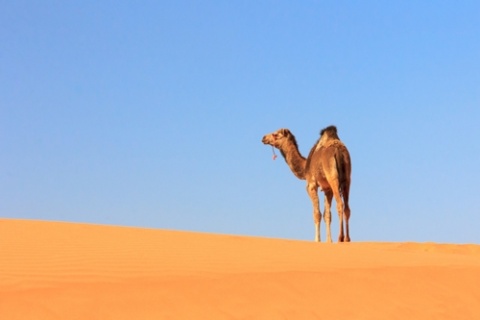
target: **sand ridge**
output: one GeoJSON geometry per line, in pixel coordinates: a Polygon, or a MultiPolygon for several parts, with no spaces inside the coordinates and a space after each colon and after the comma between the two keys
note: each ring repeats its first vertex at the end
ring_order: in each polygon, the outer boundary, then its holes
{"type": "Polygon", "coordinates": [[[379,243],[320,244],[312,242],[124,227],[26,220],[0,219],[0,319],[248,319],[471,319],[480,318],[480,245],[467,245],[426,243],[379,243]]]}

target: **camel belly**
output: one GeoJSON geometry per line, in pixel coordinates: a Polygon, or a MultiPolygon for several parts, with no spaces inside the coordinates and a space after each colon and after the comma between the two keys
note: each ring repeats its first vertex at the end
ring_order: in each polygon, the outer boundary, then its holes
{"type": "Polygon", "coordinates": [[[319,180],[321,181],[317,181],[317,183],[319,186],[322,192],[323,191],[330,190],[331,188],[327,181],[325,180],[319,180]]]}
{"type": "Polygon", "coordinates": [[[319,175],[311,175],[306,178],[309,185],[315,185],[321,189],[323,191],[331,189],[326,177],[319,175]]]}

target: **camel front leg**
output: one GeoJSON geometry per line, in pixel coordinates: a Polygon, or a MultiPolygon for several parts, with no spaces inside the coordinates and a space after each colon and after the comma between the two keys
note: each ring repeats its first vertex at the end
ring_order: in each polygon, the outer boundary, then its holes
{"type": "Polygon", "coordinates": [[[325,203],[324,220],[326,225],[327,241],[331,243],[332,242],[331,233],[331,207],[333,196],[333,192],[330,190],[325,190],[325,200],[324,205],[325,203]]]}
{"type": "Polygon", "coordinates": [[[312,202],[313,208],[313,215],[315,226],[315,241],[317,242],[321,242],[320,231],[321,215],[319,203],[318,192],[318,188],[316,184],[307,183],[307,191],[310,198],[312,202]]]}

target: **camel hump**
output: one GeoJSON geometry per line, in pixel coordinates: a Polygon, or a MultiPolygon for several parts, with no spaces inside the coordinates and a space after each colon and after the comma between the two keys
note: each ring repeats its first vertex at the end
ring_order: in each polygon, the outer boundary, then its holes
{"type": "Polygon", "coordinates": [[[324,135],[329,139],[339,139],[336,126],[332,125],[321,130],[320,135],[322,137],[324,137],[324,135]]]}

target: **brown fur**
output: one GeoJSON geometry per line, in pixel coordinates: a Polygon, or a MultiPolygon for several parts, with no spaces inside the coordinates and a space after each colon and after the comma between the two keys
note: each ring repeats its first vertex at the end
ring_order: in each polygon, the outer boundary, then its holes
{"type": "Polygon", "coordinates": [[[332,199],[335,198],[337,205],[337,210],[340,220],[340,227],[339,242],[350,241],[349,228],[350,209],[348,203],[351,178],[351,160],[348,150],[338,137],[336,126],[330,126],[321,130],[320,137],[311,150],[307,159],[300,154],[297,143],[295,138],[288,129],[281,129],[274,132],[263,137],[262,142],[279,149],[282,155],[292,171],[298,179],[307,180],[307,191],[311,199],[314,209],[314,220],[316,228],[316,240],[320,242],[320,222],[322,216],[320,210],[318,196],[318,187],[325,193],[325,206],[324,219],[327,226],[327,241],[331,241],[331,232],[330,232],[332,199]],[[344,235],[343,220],[345,220],[345,233],[344,235]]]}

